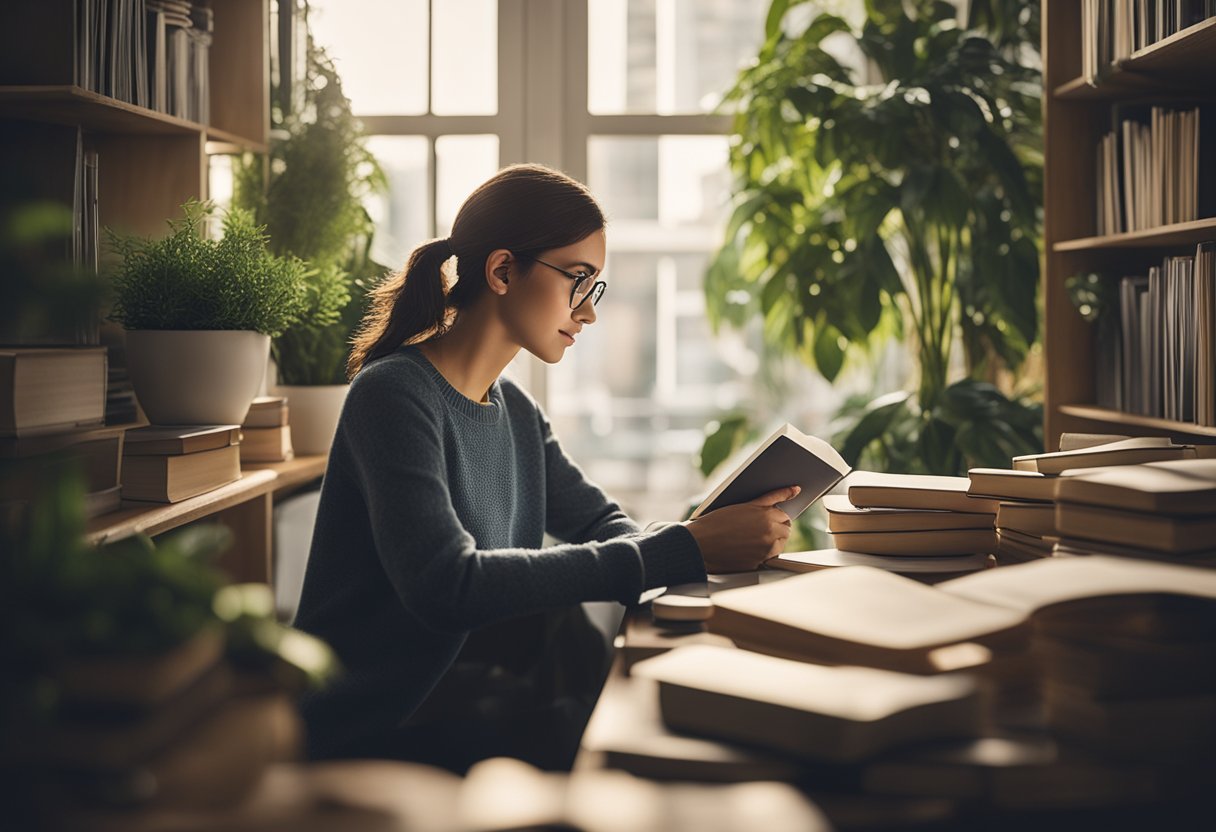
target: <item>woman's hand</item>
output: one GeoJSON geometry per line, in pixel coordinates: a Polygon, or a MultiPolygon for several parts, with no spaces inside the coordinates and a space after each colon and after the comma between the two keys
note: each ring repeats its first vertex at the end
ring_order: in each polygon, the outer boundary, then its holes
{"type": "Polygon", "coordinates": [[[791,521],[788,515],[774,505],[793,498],[801,489],[797,486],[790,486],[767,494],[745,503],[723,507],[684,523],[698,544],[708,573],[723,573],[755,570],[767,560],[782,553],[791,532],[791,521]]]}

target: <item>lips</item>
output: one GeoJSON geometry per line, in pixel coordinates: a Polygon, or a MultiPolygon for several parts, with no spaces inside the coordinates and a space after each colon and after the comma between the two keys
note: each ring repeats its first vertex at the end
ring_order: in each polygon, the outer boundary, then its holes
{"type": "Polygon", "coordinates": [[[575,337],[569,333],[563,330],[558,330],[564,337],[568,339],[571,344],[575,343],[575,337]]]}

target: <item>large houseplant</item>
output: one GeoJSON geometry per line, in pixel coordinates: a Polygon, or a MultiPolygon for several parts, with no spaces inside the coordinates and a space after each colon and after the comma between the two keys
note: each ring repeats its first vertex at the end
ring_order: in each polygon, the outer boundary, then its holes
{"type": "Polygon", "coordinates": [[[224,214],[220,239],[208,239],[207,224],[214,212],[213,205],[190,200],[183,207],[183,217],[169,220],[170,234],[159,239],[124,236],[107,229],[111,247],[122,257],[113,278],[115,298],[110,317],[126,329],[128,364],[136,396],[153,424],[240,424],[262,382],[271,339],[308,314],[307,264],[298,258],[276,256],[267,249],[265,234],[248,212],[236,208],[224,214]]]}
{"type": "Polygon", "coordinates": [[[369,257],[375,225],[364,207],[365,198],[387,188],[387,178],[366,146],[362,124],[355,118],[332,60],[309,37],[306,70],[299,102],[291,112],[279,113],[278,126],[283,137],[271,145],[269,186],[264,187],[261,162],[250,154],[237,161],[234,203],[248,208],[267,229],[272,252],[305,258],[316,267],[309,280],[308,301],[311,310],[331,305],[333,314],[309,314],[274,339],[272,348],[277,374],[276,392],[288,397],[294,447],[303,454],[328,451],[347,388],[345,371],[351,336],[365,312],[367,291],[387,270],[369,257]]]}
{"type": "Polygon", "coordinates": [[[831,381],[850,359],[860,358],[891,337],[906,339],[918,362],[918,377],[908,390],[845,409],[846,428],[836,437],[848,462],[892,470],[958,474],[970,465],[1008,466],[1011,455],[1041,448],[1040,410],[1007,382],[1036,338],[1041,150],[1039,72],[1022,60],[1038,20],[1003,2],[975,3],[972,20],[990,32],[958,26],[956,5],[933,0],[867,0],[861,26],[821,13],[795,32],[785,13],[797,2],[773,0],[767,21],[766,40],[754,64],[742,70],[725,103],[736,112],[731,152],[735,205],[725,240],[706,277],[710,321],[741,326],[760,315],[769,345],[802,358],[831,381]]]}

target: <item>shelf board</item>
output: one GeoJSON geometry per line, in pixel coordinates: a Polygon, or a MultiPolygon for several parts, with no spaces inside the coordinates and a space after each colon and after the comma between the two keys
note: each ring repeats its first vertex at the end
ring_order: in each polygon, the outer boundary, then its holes
{"type": "Polygon", "coordinates": [[[116,134],[185,135],[205,135],[209,139],[251,150],[265,150],[265,144],[221,130],[155,111],[74,86],[0,86],[0,117],[33,120],[71,126],[79,125],[87,129],[116,134]]]}
{"type": "Polygon", "coordinates": [[[1057,99],[1090,100],[1126,98],[1157,91],[1175,95],[1186,90],[1211,96],[1210,80],[1216,73],[1216,18],[1208,18],[1134,53],[1094,85],[1082,76],[1057,87],[1052,93],[1057,99]]]}
{"type": "Polygon", "coordinates": [[[166,504],[124,500],[118,510],[90,519],[86,533],[87,542],[97,544],[118,540],[140,533],[155,535],[216,513],[264,494],[290,488],[324,475],[328,455],[307,455],[285,462],[275,463],[249,464],[242,466],[242,478],[205,494],[176,503],[166,504]]]}
{"type": "Polygon", "coordinates": [[[1195,244],[1216,238],[1216,218],[1205,218],[1184,223],[1173,224],[1145,230],[1097,237],[1091,237],[1060,241],[1053,244],[1052,250],[1056,252],[1081,251],[1098,249],[1144,247],[1158,246],[1162,247],[1195,244]]]}
{"type": "Polygon", "coordinates": [[[1158,430],[1174,435],[1216,437],[1216,426],[1201,426],[1196,424],[1139,415],[1088,405],[1060,405],[1057,410],[1064,415],[1115,425],[1119,425],[1134,428],[1158,430]]]}

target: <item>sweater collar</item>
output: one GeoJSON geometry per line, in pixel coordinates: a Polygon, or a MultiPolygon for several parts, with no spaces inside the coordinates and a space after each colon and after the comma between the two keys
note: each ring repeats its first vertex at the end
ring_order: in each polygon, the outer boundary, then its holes
{"type": "Polygon", "coordinates": [[[446,378],[415,345],[406,345],[399,350],[424,368],[432,379],[442,398],[455,410],[478,422],[487,423],[494,423],[499,420],[503,407],[503,399],[499,380],[495,380],[488,393],[489,403],[481,403],[473,401],[454,388],[446,378]]]}

